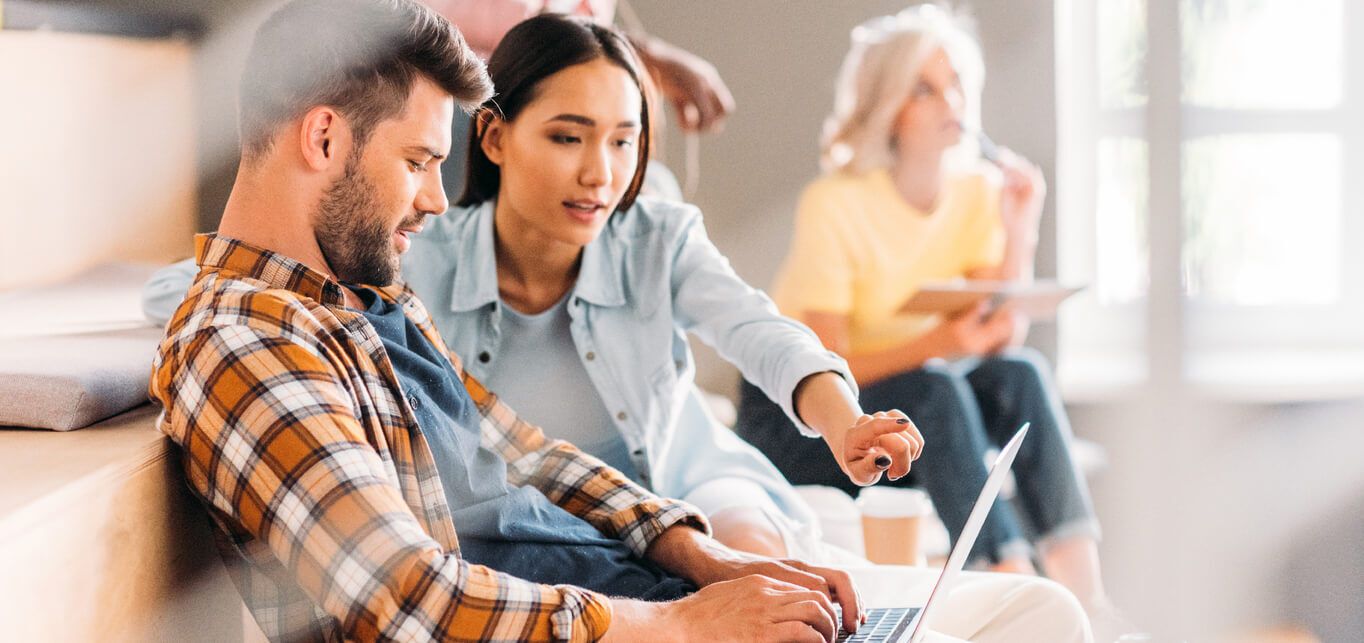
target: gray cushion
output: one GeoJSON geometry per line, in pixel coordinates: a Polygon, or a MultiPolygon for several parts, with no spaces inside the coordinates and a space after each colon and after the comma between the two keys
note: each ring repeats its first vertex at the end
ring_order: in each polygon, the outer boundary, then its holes
{"type": "Polygon", "coordinates": [[[104,265],[58,285],[0,293],[0,427],[22,427],[64,430],[79,429],[147,402],[146,390],[153,357],[163,331],[144,320],[140,308],[140,288],[156,266],[133,264],[104,265]]]}
{"type": "Polygon", "coordinates": [[[147,402],[147,386],[153,356],[162,334],[158,328],[135,329],[84,334],[0,340],[0,355],[4,355],[0,373],[0,425],[49,429],[65,431],[84,427],[147,402]]]}

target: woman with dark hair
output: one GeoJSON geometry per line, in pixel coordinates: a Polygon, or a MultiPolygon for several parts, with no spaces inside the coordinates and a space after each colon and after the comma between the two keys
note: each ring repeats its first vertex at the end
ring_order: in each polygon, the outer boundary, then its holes
{"type": "Polygon", "coordinates": [[[464,358],[471,373],[552,437],[567,439],[661,495],[689,500],[709,515],[718,539],[736,548],[769,555],[816,555],[821,549],[814,515],[764,456],[711,418],[693,381],[694,369],[687,331],[708,342],[776,400],[803,434],[825,437],[846,475],[856,484],[871,484],[885,471],[903,477],[922,445],[916,428],[899,412],[862,415],[843,361],[823,348],[807,328],[778,314],[766,296],[742,282],[706,237],[699,211],[691,206],[639,197],[649,153],[653,121],[645,76],[629,43],[614,30],[583,20],[548,14],[527,20],[508,32],[488,61],[496,93],[477,114],[470,141],[467,186],[455,209],[429,224],[404,258],[403,275],[426,302],[449,347],[464,358]]]}

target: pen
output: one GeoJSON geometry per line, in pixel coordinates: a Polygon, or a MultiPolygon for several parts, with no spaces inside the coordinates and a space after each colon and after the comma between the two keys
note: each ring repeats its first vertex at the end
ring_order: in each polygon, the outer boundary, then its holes
{"type": "Polygon", "coordinates": [[[963,123],[958,122],[962,132],[975,138],[978,144],[979,150],[983,158],[1002,168],[1003,164],[999,151],[999,147],[985,134],[983,130],[976,130],[968,127],[963,123]]]}

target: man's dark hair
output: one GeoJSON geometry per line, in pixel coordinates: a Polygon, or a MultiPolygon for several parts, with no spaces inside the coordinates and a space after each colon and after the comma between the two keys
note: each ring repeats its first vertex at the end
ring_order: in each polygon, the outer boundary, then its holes
{"type": "Polygon", "coordinates": [[[267,152],[279,127],[320,106],[329,106],[346,118],[353,134],[356,151],[363,147],[376,124],[402,113],[416,77],[425,76],[453,96],[464,112],[471,112],[492,93],[484,66],[450,22],[430,9],[411,0],[294,0],[278,10],[257,30],[240,82],[240,128],[243,156],[251,158],[267,152]]]}
{"type": "MultiPolygon", "coordinates": [[[[622,211],[630,207],[641,189],[650,153],[652,124],[651,86],[634,49],[622,34],[616,31],[583,18],[553,14],[542,14],[519,23],[503,37],[489,59],[487,67],[497,93],[482,106],[490,113],[510,123],[537,95],[541,81],[565,68],[603,58],[623,68],[635,82],[641,93],[640,135],[637,142],[638,162],[635,174],[616,209],[622,211]]],[[[500,168],[484,155],[480,140],[487,127],[476,120],[470,136],[465,190],[457,205],[464,206],[474,205],[496,197],[500,186],[500,168]]]]}

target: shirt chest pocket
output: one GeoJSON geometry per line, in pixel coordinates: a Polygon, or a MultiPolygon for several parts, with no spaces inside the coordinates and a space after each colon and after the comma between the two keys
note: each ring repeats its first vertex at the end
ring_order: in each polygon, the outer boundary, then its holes
{"type": "Polygon", "coordinates": [[[680,332],[673,332],[667,343],[670,350],[654,359],[662,358],[662,362],[655,365],[648,379],[648,384],[656,406],[659,406],[664,413],[668,413],[679,396],[677,392],[680,383],[692,373],[694,368],[692,357],[685,336],[680,332]]]}

